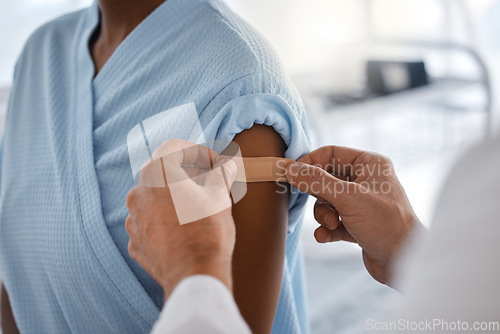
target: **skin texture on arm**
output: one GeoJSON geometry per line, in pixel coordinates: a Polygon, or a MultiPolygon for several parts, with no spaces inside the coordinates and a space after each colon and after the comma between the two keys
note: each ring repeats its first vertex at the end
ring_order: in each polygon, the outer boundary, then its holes
{"type": "Polygon", "coordinates": [[[15,334],[20,333],[15,322],[12,311],[9,299],[4,285],[2,283],[1,292],[1,323],[2,333],[7,334],[15,334]]]}
{"type": "MultiPolygon", "coordinates": [[[[288,193],[283,193],[283,187],[278,185],[274,182],[263,182],[261,183],[247,183],[247,192],[244,198],[233,206],[233,215],[236,227],[236,243],[233,258],[233,281],[234,297],[243,316],[254,333],[271,333],[274,318],[279,298],[285,254],[288,216],[288,193]]],[[[255,125],[250,129],[246,130],[237,135],[234,140],[240,147],[243,157],[259,157],[268,156],[283,157],[286,146],[279,134],[275,132],[273,128],[262,125],[255,125]]]]}

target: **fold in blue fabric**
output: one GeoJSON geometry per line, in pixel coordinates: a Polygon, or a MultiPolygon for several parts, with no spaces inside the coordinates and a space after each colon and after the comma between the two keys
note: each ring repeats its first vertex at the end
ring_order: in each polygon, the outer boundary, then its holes
{"type": "MultiPolygon", "coordinates": [[[[136,125],[157,114],[182,105],[194,103],[205,138],[212,141],[230,142],[236,134],[257,124],[271,125],[282,137],[287,145],[286,157],[295,159],[308,151],[310,146],[304,109],[300,99],[283,71],[277,58],[263,38],[218,0],[168,0],[147,17],[122,43],[96,76],[88,47],[89,39],[99,23],[98,5],[59,18],[39,28],[28,41],[17,63],[8,108],[1,160],[0,207],[0,262],[4,283],[7,288],[16,321],[22,333],[147,333],[158,317],[163,299],[161,288],[127,253],[128,237],[124,228],[127,212],[125,201],[128,190],[135,185],[128,156],[127,135],[136,125]]],[[[304,333],[308,331],[300,243],[300,230],[305,197],[293,191],[290,195],[289,223],[285,267],[280,298],[273,329],[273,333],[304,333]]],[[[171,119],[176,128],[175,136],[188,140],[193,121],[178,115],[171,119]]]]}

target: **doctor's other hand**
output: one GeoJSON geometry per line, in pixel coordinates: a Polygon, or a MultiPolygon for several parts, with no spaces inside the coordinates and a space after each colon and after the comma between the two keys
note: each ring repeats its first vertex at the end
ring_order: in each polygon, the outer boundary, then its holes
{"type": "Polygon", "coordinates": [[[391,160],[384,156],[374,153],[343,147],[329,146],[320,148],[306,155],[287,168],[287,177],[290,183],[301,191],[312,195],[317,198],[314,208],[314,216],[321,226],[315,230],[315,239],[321,243],[340,241],[346,241],[358,243],[362,250],[365,267],[374,279],[384,284],[391,285],[392,268],[394,261],[413,229],[423,227],[413,210],[403,188],[396,175],[391,160]]]}
{"type": "Polygon", "coordinates": [[[203,146],[194,144],[181,140],[171,140],[166,142],[153,154],[152,161],[142,168],[139,182],[127,195],[126,204],[130,212],[124,224],[130,237],[128,248],[130,256],[142,266],[164,289],[166,299],[181,280],[196,273],[210,275],[220,280],[230,289],[232,289],[231,264],[235,241],[235,227],[231,212],[230,189],[237,171],[236,165],[232,160],[219,161],[217,153],[203,146]]]}

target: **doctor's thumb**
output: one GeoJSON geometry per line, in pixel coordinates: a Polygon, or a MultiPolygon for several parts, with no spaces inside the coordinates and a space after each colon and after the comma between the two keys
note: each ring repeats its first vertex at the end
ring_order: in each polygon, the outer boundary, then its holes
{"type": "Polygon", "coordinates": [[[210,188],[217,188],[224,187],[229,193],[231,188],[231,187],[235,180],[237,175],[237,167],[236,163],[232,160],[228,159],[222,159],[216,162],[214,169],[208,172],[207,177],[205,184],[205,187],[210,188]]]}
{"type": "Polygon", "coordinates": [[[319,167],[298,162],[297,162],[287,166],[286,175],[288,182],[302,192],[304,192],[314,196],[322,198],[335,206],[342,205],[342,201],[349,199],[354,192],[355,192],[353,188],[356,184],[342,180],[336,177],[319,167]]]}

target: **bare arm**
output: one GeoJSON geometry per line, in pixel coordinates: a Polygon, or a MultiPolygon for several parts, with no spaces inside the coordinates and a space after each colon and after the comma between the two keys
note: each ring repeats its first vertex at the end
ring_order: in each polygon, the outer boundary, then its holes
{"type": "MultiPolygon", "coordinates": [[[[288,216],[288,193],[282,194],[283,188],[272,182],[248,183],[246,196],[239,202],[233,206],[233,215],[236,226],[236,242],[233,260],[233,283],[235,299],[243,316],[249,325],[253,333],[271,333],[274,318],[279,298],[285,254],[288,216]]],[[[243,131],[235,137],[234,141],[240,145],[243,156],[250,157],[273,156],[282,157],[286,147],[281,137],[270,127],[262,125],[254,125],[251,129],[243,131]]]]}
{"type": "Polygon", "coordinates": [[[2,283],[1,292],[1,325],[3,334],[11,334],[20,333],[15,322],[12,311],[9,299],[4,285],[2,283]]]}

